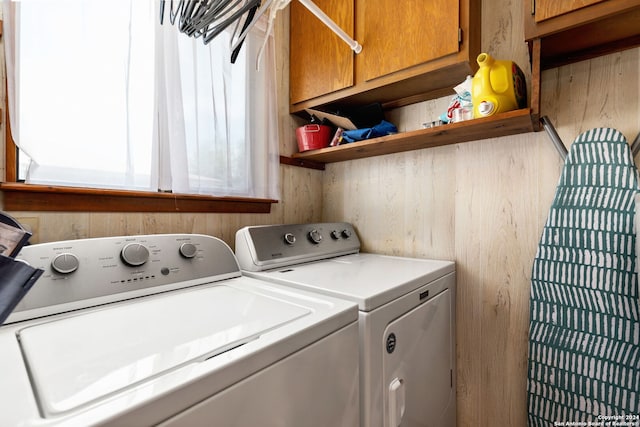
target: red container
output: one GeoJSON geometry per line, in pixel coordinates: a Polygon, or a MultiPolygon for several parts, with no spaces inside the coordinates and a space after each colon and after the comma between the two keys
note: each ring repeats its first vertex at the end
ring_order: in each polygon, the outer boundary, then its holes
{"type": "Polygon", "coordinates": [[[329,126],[314,124],[310,124],[296,128],[296,133],[297,141],[300,152],[328,147],[331,135],[330,134],[331,129],[329,126]]]}

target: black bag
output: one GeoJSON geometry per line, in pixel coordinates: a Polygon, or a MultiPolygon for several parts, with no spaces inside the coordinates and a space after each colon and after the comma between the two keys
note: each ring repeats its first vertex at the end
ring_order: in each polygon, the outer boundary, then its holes
{"type": "Polygon", "coordinates": [[[44,270],[33,268],[24,262],[15,260],[13,257],[18,254],[22,246],[26,244],[31,234],[23,228],[17,221],[7,214],[0,212],[0,325],[1,325],[42,274],[44,270]]]}
{"type": "Polygon", "coordinates": [[[0,325],[1,325],[42,274],[43,270],[34,268],[25,263],[6,256],[0,255],[0,325]]]}

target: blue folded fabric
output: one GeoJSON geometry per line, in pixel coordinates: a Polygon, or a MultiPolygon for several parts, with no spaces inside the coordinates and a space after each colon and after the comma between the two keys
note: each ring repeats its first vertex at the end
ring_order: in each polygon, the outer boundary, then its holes
{"type": "Polygon", "coordinates": [[[397,127],[391,123],[384,120],[378,124],[370,128],[365,128],[353,130],[344,131],[342,134],[343,140],[347,142],[354,142],[373,138],[378,137],[385,136],[392,133],[397,133],[397,127]]]}

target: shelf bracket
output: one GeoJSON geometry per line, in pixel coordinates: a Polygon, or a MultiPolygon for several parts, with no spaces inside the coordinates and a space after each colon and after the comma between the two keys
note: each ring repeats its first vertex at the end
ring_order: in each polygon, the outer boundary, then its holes
{"type": "Polygon", "coordinates": [[[544,116],[539,119],[544,129],[554,145],[556,149],[560,155],[563,161],[567,158],[568,151],[566,147],[557,133],[555,128],[547,116],[544,116]]]}

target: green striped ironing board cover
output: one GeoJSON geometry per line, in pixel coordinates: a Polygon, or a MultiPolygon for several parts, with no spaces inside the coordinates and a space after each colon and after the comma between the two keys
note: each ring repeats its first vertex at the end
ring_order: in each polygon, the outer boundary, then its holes
{"type": "Polygon", "coordinates": [[[634,224],[635,205],[634,198],[639,189],[638,174],[626,138],[615,129],[598,128],[581,134],[572,145],[565,164],[533,264],[531,284],[528,376],[528,420],[530,426],[585,425],[615,420],[627,422],[622,415],[640,415],[640,346],[639,301],[634,224]]]}

